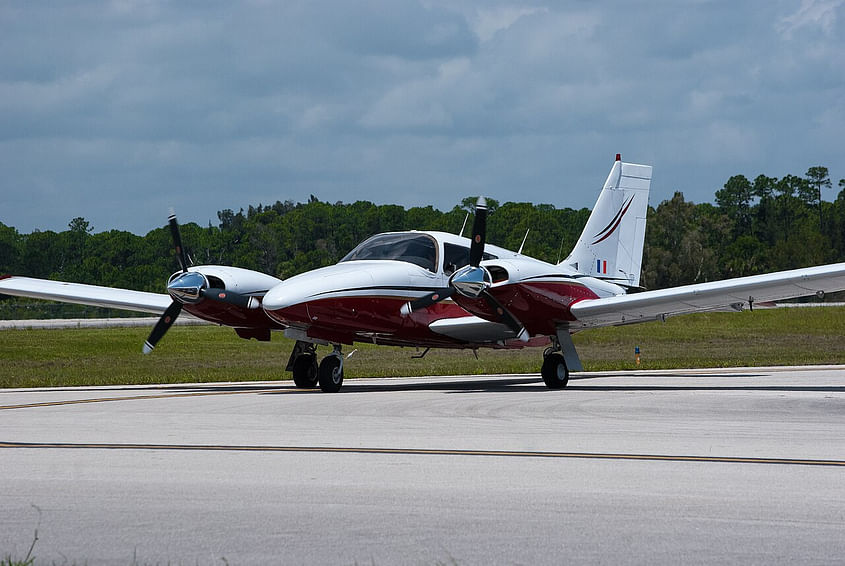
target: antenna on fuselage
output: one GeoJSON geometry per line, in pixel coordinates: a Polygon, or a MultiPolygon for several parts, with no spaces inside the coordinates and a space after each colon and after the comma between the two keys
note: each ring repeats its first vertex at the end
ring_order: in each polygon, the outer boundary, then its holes
{"type": "Polygon", "coordinates": [[[467,223],[469,215],[469,212],[467,212],[460,231],[458,234],[460,236],[464,235],[463,234],[463,232],[467,223]]]}
{"type": "Polygon", "coordinates": [[[522,254],[523,248],[526,242],[528,235],[530,231],[529,227],[526,231],[525,235],[521,244],[517,252],[517,254],[522,254]]]}

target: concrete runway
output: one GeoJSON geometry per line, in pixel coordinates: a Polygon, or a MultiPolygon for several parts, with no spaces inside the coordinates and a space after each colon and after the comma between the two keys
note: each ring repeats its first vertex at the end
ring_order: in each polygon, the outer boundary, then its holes
{"type": "Polygon", "coordinates": [[[38,528],[37,564],[477,564],[646,563],[841,564],[845,559],[845,367],[803,367],[582,374],[563,391],[548,391],[536,375],[347,381],[340,395],[297,390],[287,382],[183,386],[0,390],[0,556],[24,557],[38,528]]]}

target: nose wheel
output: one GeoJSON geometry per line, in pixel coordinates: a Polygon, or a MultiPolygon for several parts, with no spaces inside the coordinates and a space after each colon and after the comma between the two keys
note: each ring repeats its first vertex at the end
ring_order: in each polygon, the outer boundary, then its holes
{"type": "Polygon", "coordinates": [[[325,357],[318,365],[316,348],[315,344],[297,340],[287,366],[287,371],[291,371],[294,382],[298,388],[306,388],[310,389],[319,386],[322,391],[332,393],[337,392],[341,389],[343,381],[343,358],[340,345],[335,345],[333,352],[325,357]]]}
{"type": "Polygon", "coordinates": [[[338,392],[341,388],[343,381],[343,358],[339,346],[335,346],[335,350],[323,359],[319,366],[318,377],[320,388],[323,392],[332,393],[338,392]]]}
{"type": "Polygon", "coordinates": [[[295,385],[300,388],[313,388],[317,386],[318,380],[318,367],[316,353],[312,352],[299,355],[294,362],[292,370],[293,378],[295,385]]]}
{"type": "Polygon", "coordinates": [[[315,344],[302,341],[297,341],[294,347],[287,365],[286,370],[292,372],[293,381],[298,388],[313,388],[317,386],[318,382],[318,370],[316,348],[315,344]]]}

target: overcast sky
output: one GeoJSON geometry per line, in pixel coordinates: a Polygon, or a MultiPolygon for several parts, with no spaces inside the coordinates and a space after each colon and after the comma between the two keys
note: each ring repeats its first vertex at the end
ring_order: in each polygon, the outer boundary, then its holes
{"type": "Polygon", "coordinates": [[[592,206],[617,151],[628,161],[653,165],[652,206],[680,190],[693,202],[709,201],[731,174],[803,175],[810,166],[827,165],[835,186],[824,197],[833,201],[845,168],[845,0],[574,2],[345,1],[43,2],[0,0],[0,221],[23,232],[66,229],[70,218],[84,216],[97,232],[119,228],[141,234],[164,224],[171,205],[183,222],[217,223],[217,211],[287,200],[306,201],[311,193],[321,200],[451,208],[465,196],[482,194],[504,201],[526,201],[576,208],[592,206]]]}

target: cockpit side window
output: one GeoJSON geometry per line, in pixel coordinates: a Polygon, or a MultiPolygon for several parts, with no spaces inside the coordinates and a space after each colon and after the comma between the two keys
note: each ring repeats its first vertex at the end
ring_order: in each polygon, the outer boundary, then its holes
{"type": "MultiPolygon", "coordinates": [[[[469,264],[469,260],[470,248],[459,245],[448,243],[444,243],[444,262],[443,266],[445,275],[449,275],[458,269],[469,264]]],[[[482,257],[483,260],[498,259],[495,255],[485,252],[482,257]]]]}
{"type": "Polygon", "coordinates": [[[340,262],[367,260],[390,260],[403,261],[417,265],[432,272],[436,272],[436,259],[437,253],[436,241],[431,237],[424,234],[402,233],[384,234],[377,235],[367,240],[358,246],[343,258],[340,262]]]}

